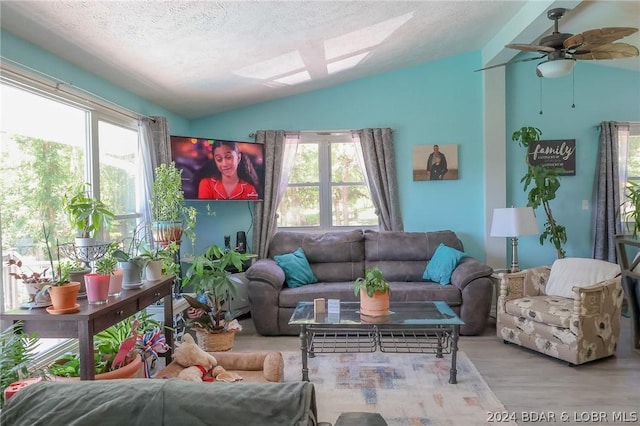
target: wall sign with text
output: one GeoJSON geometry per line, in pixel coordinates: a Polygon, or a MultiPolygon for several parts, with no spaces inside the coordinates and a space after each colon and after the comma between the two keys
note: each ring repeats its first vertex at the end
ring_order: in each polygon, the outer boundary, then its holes
{"type": "Polygon", "coordinates": [[[570,139],[568,140],[548,140],[532,141],[529,146],[528,152],[530,165],[542,165],[546,167],[555,169],[560,168],[565,170],[558,174],[562,176],[576,175],[576,162],[575,158],[576,144],[576,139],[570,139]]]}

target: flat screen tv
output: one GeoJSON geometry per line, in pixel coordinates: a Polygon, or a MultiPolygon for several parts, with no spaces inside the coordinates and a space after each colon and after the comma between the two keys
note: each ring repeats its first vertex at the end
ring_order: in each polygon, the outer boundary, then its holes
{"type": "Polygon", "coordinates": [[[185,199],[192,200],[262,200],[264,195],[264,145],[248,142],[178,136],[170,135],[172,159],[175,163],[177,168],[182,170],[182,187],[185,199]]]}

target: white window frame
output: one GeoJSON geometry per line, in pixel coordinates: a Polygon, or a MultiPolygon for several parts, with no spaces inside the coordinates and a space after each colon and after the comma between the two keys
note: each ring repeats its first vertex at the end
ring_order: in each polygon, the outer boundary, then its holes
{"type": "MultiPolygon", "coordinates": [[[[337,226],[332,224],[333,210],[331,197],[333,184],[344,186],[363,186],[370,192],[366,181],[360,182],[342,182],[336,183],[331,181],[331,143],[354,143],[350,132],[321,132],[300,132],[300,138],[297,145],[310,144],[318,144],[319,173],[320,182],[299,183],[288,183],[287,187],[319,187],[319,192],[320,226],[291,227],[279,226],[279,230],[314,233],[322,233],[330,231],[345,231],[357,229],[367,229],[378,230],[378,225],[337,226]]],[[[366,171],[363,169],[363,174],[366,180],[366,171]]]]}
{"type": "MultiPolygon", "coordinates": [[[[91,184],[92,195],[100,199],[99,160],[99,138],[98,123],[102,121],[138,132],[138,121],[126,111],[108,107],[93,101],[86,96],[81,94],[76,95],[67,89],[63,94],[51,87],[51,83],[40,77],[28,75],[21,71],[17,73],[13,67],[3,63],[0,78],[0,83],[14,87],[85,111],[87,123],[87,129],[85,165],[85,180],[91,184]]],[[[36,358],[34,366],[38,366],[58,357],[63,353],[78,346],[77,339],[57,339],[41,338],[41,345],[43,349],[36,358]]],[[[117,214],[115,220],[131,219],[142,217],[139,211],[132,214],[117,214]]],[[[4,280],[0,286],[0,311],[4,311],[4,280]]],[[[5,329],[10,325],[7,321],[0,321],[0,328],[5,329]]],[[[0,240],[2,232],[2,220],[0,216],[0,240]]],[[[4,277],[3,265],[0,265],[0,273],[4,277]]],[[[3,255],[0,244],[0,260],[3,255]]]]}

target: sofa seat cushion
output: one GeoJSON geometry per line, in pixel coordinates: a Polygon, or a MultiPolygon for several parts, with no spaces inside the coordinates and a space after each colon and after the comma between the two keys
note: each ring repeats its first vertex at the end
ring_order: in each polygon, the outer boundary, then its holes
{"type": "MultiPolygon", "coordinates": [[[[454,286],[442,286],[436,283],[419,281],[420,282],[395,282],[390,282],[391,289],[390,296],[391,301],[445,301],[451,306],[458,306],[462,304],[462,296],[460,290],[454,286]]],[[[287,288],[283,288],[279,295],[279,307],[295,308],[298,302],[303,301],[312,301],[316,298],[335,299],[339,299],[342,301],[359,301],[359,298],[354,295],[353,288],[353,282],[323,282],[293,289],[287,288]]]]}
{"type": "Polygon", "coordinates": [[[447,303],[451,306],[458,306],[462,304],[462,295],[459,289],[454,286],[445,286],[432,282],[427,281],[409,282],[397,282],[393,281],[389,283],[391,288],[390,301],[443,301],[447,303]]]}
{"type": "Polygon", "coordinates": [[[554,296],[536,296],[532,297],[526,297],[510,300],[505,303],[505,309],[508,314],[518,317],[526,318],[531,321],[567,329],[570,327],[571,314],[573,310],[574,300],[566,298],[554,296]]]}
{"type": "Polygon", "coordinates": [[[294,288],[284,288],[280,291],[279,298],[279,307],[295,308],[298,302],[303,301],[312,301],[316,298],[335,299],[339,299],[342,301],[359,301],[354,294],[353,287],[353,282],[319,282],[319,283],[307,285],[302,287],[294,288]]]}

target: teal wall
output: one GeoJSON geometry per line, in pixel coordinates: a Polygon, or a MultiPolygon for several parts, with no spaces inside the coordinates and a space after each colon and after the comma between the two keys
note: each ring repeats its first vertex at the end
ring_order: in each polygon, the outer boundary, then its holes
{"type": "MultiPolygon", "coordinates": [[[[451,229],[457,232],[469,253],[484,260],[485,220],[484,172],[493,166],[490,159],[484,164],[483,74],[471,72],[480,67],[480,54],[475,52],[386,73],[333,87],[269,102],[196,120],[189,121],[154,104],[66,62],[2,30],[1,55],[69,82],[141,114],[167,116],[171,133],[178,134],[250,141],[249,134],[261,129],[309,130],[357,129],[368,127],[391,127],[394,131],[402,213],[406,231],[451,229]],[[435,144],[458,144],[460,180],[435,182],[413,182],[411,170],[412,146],[435,144]]],[[[577,139],[577,176],[563,177],[558,199],[551,204],[558,222],[566,226],[569,239],[566,249],[570,256],[590,256],[592,243],[591,222],[594,177],[598,140],[597,124],[603,120],[640,121],[640,73],[596,65],[583,61],[575,66],[575,109],[571,109],[572,97],[572,77],[542,80],[543,114],[539,115],[540,81],[535,75],[535,62],[510,65],[506,73],[506,103],[507,205],[523,206],[527,203],[519,180],[525,171],[524,153],[509,136],[522,125],[536,126],[542,130],[544,139],[577,139]],[[582,210],[581,203],[589,199],[589,211],[582,210]]],[[[201,214],[198,218],[196,252],[211,243],[222,244],[224,234],[232,235],[233,242],[238,229],[250,232],[251,218],[256,204],[245,202],[194,202],[201,214]],[[207,214],[207,205],[215,212],[215,217],[207,214]]],[[[552,263],[556,253],[550,245],[541,246],[535,237],[522,237],[519,243],[520,267],[552,263]]],[[[540,211],[538,221],[541,227],[545,220],[540,211]]]]}
{"type": "MultiPolygon", "coordinates": [[[[542,132],[542,139],[576,139],[576,176],[561,176],[561,186],[557,194],[557,198],[550,203],[555,220],[567,228],[568,241],[565,247],[568,256],[591,257],[594,237],[591,228],[594,198],[594,189],[599,139],[598,124],[603,121],[640,121],[640,72],[630,71],[599,65],[586,61],[579,61],[574,68],[575,94],[571,75],[562,78],[542,80],[542,115],[540,115],[540,80],[535,74],[535,62],[528,62],[515,64],[507,68],[506,88],[507,166],[507,205],[525,206],[527,201],[520,179],[525,173],[525,150],[511,140],[511,133],[523,126],[538,127],[542,132]],[[582,200],[588,200],[589,210],[582,210],[582,200]],[[575,109],[571,105],[575,96],[575,109]]],[[[541,246],[537,236],[519,238],[519,262],[521,268],[544,264],[551,264],[556,257],[555,248],[548,242],[541,246]]],[[[537,220],[541,231],[547,219],[541,207],[536,212],[537,220]]]]}
{"type": "Polygon", "coordinates": [[[3,57],[17,62],[83,89],[140,114],[148,116],[155,115],[167,117],[171,127],[177,132],[189,132],[189,122],[183,118],[155,104],[137,96],[111,83],[69,63],[4,30],[0,32],[1,39],[0,52],[3,57]]]}
{"type": "MultiPolygon", "coordinates": [[[[249,134],[259,129],[313,130],[357,129],[371,127],[391,127],[394,131],[401,206],[406,231],[456,230],[469,253],[482,258],[484,237],[482,139],[482,74],[472,72],[479,63],[479,53],[473,53],[411,67],[312,92],[265,103],[193,121],[191,129],[194,136],[244,140],[250,140],[249,134]],[[412,146],[436,144],[457,144],[460,173],[459,180],[431,182],[423,181],[414,182],[412,175],[412,146]]],[[[246,229],[251,221],[246,206],[237,207],[229,217],[217,208],[226,202],[211,202],[217,213],[213,238],[229,230],[246,229]]]]}

